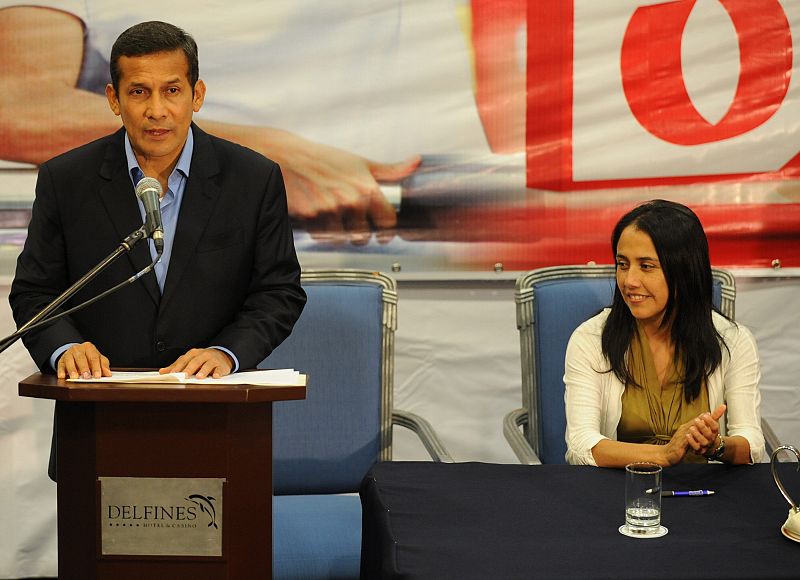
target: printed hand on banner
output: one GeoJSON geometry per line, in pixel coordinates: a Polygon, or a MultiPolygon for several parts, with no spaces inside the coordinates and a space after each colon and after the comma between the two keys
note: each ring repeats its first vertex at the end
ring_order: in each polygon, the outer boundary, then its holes
{"type": "Polygon", "coordinates": [[[289,214],[301,223],[314,239],[337,244],[348,242],[358,245],[368,244],[373,230],[379,242],[385,243],[393,239],[397,212],[380,191],[378,182],[396,182],[410,175],[421,163],[419,154],[398,163],[379,163],[334,147],[310,141],[290,132],[268,127],[251,127],[204,121],[199,121],[202,127],[212,133],[239,143],[260,152],[280,164],[286,185],[289,214]]]}
{"type": "Polygon", "coordinates": [[[377,181],[390,182],[398,181],[413,173],[422,160],[418,155],[398,163],[382,164],[336,148],[312,142],[295,135],[283,132],[281,143],[273,149],[272,157],[281,164],[284,174],[290,215],[302,220],[313,238],[336,243],[350,242],[357,245],[369,243],[372,230],[376,230],[378,242],[385,243],[392,239],[397,220],[395,208],[384,198],[377,181]]]}

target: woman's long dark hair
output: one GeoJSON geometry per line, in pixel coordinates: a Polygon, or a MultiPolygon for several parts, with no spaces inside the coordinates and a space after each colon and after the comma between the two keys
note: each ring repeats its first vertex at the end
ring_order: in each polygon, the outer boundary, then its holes
{"type": "MultiPolygon", "coordinates": [[[[699,395],[703,380],[710,376],[721,362],[722,355],[720,343],[725,342],[712,324],[713,286],[707,239],[700,221],[689,208],[677,203],[663,200],[654,200],[638,206],[621,218],[612,232],[612,251],[616,262],[618,242],[623,231],[630,225],[650,236],[656,250],[669,292],[668,299],[661,325],[670,328],[670,336],[675,349],[675,361],[682,360],[684,368],[683,386],[685,399],[690,402],[699,395]]],[[[636,329],[636,321],[625,302],[618,286],[616,285],[610,314],[602,332],[602,351],[610,364],[610,369],[622,383],[636,385],[627,364],[626,358],[636,329]]]]}

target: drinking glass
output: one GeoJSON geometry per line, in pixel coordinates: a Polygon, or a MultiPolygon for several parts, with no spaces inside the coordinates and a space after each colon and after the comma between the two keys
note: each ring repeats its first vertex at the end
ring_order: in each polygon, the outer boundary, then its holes
{"type": "Polygon", "coordinates": [[[638,462],[627,465],[625,469],[625,524],[618,529],[623,534],[635,537],[659,537],[667,533],[667,529],[660,525],[661,513],[661,493],[662,467],[656,464],[645,462],[638,462]]]}

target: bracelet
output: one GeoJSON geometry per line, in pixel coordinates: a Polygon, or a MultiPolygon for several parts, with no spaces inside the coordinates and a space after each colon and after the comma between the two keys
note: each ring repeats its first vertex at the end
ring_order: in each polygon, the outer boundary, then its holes
{"type": "Polygon", "coordinates": [[[712,452],[708,452],[703,456],[710,461],[719,461],[723,457],[725,450],[725,441],[723,435],[718,435],[719,439],[719,444],[712,452]]]}

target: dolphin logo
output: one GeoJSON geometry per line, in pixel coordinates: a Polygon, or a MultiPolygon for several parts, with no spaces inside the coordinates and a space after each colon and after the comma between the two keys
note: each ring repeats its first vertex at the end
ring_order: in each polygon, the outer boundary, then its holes
{"type": "Polygon", "coordinates": [[[185,499],[191,502],[198,506],[201,511],[209,516],[210,520],[207,527],[213,527],[218,530],[218,526],[216,522],[216,511],[213,502],[217,501],[211,496],[205,496],[198,494],[192,494],[185,499]]]}

